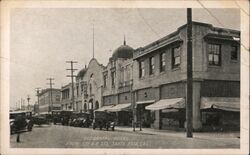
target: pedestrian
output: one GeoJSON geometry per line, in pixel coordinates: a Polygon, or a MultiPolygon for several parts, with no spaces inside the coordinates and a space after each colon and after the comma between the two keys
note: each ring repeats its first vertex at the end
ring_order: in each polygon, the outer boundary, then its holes
{"type": "Polygon", "coordinates": [[[20,141],[20,132],[23,125],[21,124],[24,123],[23,120],[24,118],[21,116],[17,116],[17,118],[15,120],[15,125],[17,133],[17,135],[16,142],[19,143],[20,141]]]}

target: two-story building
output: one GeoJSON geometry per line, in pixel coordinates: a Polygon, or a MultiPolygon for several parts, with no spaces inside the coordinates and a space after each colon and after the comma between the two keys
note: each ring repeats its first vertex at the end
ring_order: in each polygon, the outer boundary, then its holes
{"type": "MultiPolygon", "coordinates": [[[[240,93],[240,48],[239,44],[240,32],[235,30],[226,29],[214,27],[209,24],[193,22],[192,27],[193,39],[192,37],[193,53],[193,126],[196,131],[206,126],[218,127],[231,125],[239,128],[239,110],[240,105],[239,101],[240,93]]],[[[171,128],[184,128],[185,124],[186,85],[187,73],[187,26],[183,25],[176,31],[148,45],[136,49],[133,56],[134,61],[133,66],[133,89],[135,97],[134,103],[137,110],[135,118],[142,123],[143,126],[149,126],[160,129],[171,128]]]]}
{"type": "Polygon", "coordinates": [[[60,89],[51,88],[53,89],[48,88],[47,89],[43,89],[38,95],[39,101],[39,113],[41,114],[50,113],[52,109],[53,110],[60,110],[61,108],[60,100],[61,96],[61,94],[60,89]]]}
{"type": "Polygon", "coordinates": [[[67,84],[61,87],[61,109],[64,110],[72,110],[74,109],[73,105],[74,106],[72,102],[72,84],[70,83],[67,84]]]}
{"type": "Polygon", "coordinates": [[[110,57],[109,61],[106,67],[104,68],[103,73],[103,106],[104,106],[101,110],[106,110],[113,113],[116,113],[117,121],[118,125],[127,125],[131,124],[132,120],[132,86],[133,82],[132,69],[133,60],[132,58],[134,49],[126,44],[126,42],[124,39],[124,43],[113,52],[112,57],[110,57]]]}

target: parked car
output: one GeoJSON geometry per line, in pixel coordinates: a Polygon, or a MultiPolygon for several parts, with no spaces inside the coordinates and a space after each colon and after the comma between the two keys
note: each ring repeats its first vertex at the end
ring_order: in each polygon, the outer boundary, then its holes
{"type": "Polygon", "coordinates": [[[49,124],[50,123],[46,116],[47,115],[42,114],[40,115],[34,116],[33,119],[33,124],[36,124],[40,126],[41,125],[45,124],[49,124]]]}
{"type": "Polygon", "coordinates": [[[79,127],[84,127],[88,128],[91,124],[92,121],[90,119],[90,114],[86,113],[79,113],[77,116],[77,118],[74,124],[74,126],[79,127]]]}
{"type": "Polygon", "coordinates": [[[69,125],[70,124],[70,120],[71,116],[73,113],[73,111],[69,110],[62,110],[60,114],[61,122],[62,125],[69,125]]]}
{"type": "Polygon", "coordinates": [[[115,120],[116,116],[112,113],[105,112],[101,111],[95,111],[94,119],[92,124],[94,131],[97,127],[98,128],[101,130],[104,128],[108,131],[109,129],[110,127],[113,132],[115,128],[115,120]]]}
{"type": "Polygon", "coordinates": [[[55,125],[59,123],[61,123],[61,111],[63,110],[53,110],[52,112],[52,116],[53,124],[55,124],[55,125]]]}
{"type": "Polygon", "coordinates": [[[28,131],[32,131],[33,126],[33,122],[31,118],[32,116],[32,112],[30,111],[16,111],[14,112],[10,112],[10,133],[13,134],[19,132],[28,131]]]}

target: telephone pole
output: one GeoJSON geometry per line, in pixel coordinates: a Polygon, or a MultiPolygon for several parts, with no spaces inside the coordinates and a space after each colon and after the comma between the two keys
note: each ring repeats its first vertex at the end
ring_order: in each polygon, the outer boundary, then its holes
{"type": "Polygon", "coordinates": [[[37,105],[38,103],[37,107],[38,111],[38,116],[40,114],[39,105],[39,97],[40,89],[42,88],[37,87],[39,88],[35,88],[37,95],[37,105]]]}
{"type": "Polygon", "coordinates": [[[192,106],[193,98],[192,100],[193,94],[193,89],[192,64],[192,12],[191,8],[187,8],[187,80],[186,105],[186,125],[187,123],[186,130],[186,135],[188,138],[192,138],[193,136],[193,117],[193,104],[192,106]]]}
{"type": "Polygon", "coordinates": [[[54,85],[54,83],[52,81],[55,79],[53,78],[47,78],[48,81],[49,79],[49,83],[46,84],[50,85],[50,102],[48,110],[48,113],[53,110],[53,106],[52,93],[52,85],[54,85]]]}
{"type": "Polygon", "coordinates": [[[70,70],[71,71],[71,75],[67,75],[67,77],[71,77],[72,91],[72,102],[73,110],[75,111],[76,110],[75,107],[74,90],[74,77],[77,77],[74,75],[74,71],[78,70],[76,69],[74,69],[73,64],[78,62],[76,61],[66,61],[66,63],[70,63],[71,67],[70,69],[66,69],[66,70],[70,70]]]}

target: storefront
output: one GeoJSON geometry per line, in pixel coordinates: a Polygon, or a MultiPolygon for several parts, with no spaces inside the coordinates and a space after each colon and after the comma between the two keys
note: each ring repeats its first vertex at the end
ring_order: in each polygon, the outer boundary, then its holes
{"type": "Polygon", "coordinates": [[[240,128],[240,98],[220,97],[202,97],[201,100],[201,111],[202,117],[203,131],[208,131],[206,130],[213,131],[218,131],[235,130],[239,130],[240,128]]]}
{"type": "Polygon", "coordinates": [[[116,113],[117,123],[118,126],[131,126],[132,124],[132,110],[131,103],[126,103],[122,104],[118,104],[106,110],[109,112],[116,113]]]}

